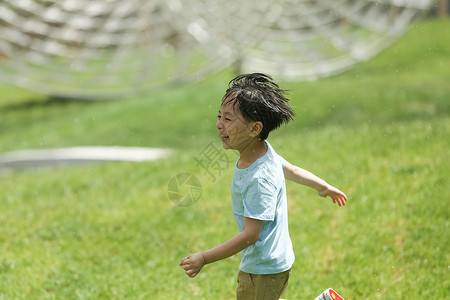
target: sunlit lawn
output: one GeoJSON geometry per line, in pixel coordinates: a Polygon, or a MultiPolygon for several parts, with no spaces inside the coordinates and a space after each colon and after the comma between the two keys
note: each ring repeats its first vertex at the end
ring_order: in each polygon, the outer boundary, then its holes
{"type": "MultiPolygon", "coordinates": [[[[25,170],[0,173],[0,299],[234,299],[239,256],[207,266],[195,279],[189,279],[177,265],[183,256],[215,246],[236,235],[237,229],[231,212],[229,187],[234,163],[222,164],[223,170],[211,169],[215,179],[196,163],[208,145],[220,147],[215,128],[216,115],[220,99],[232,74],[223,72],[202,82],[143,97],[111,102],[82,102],[50,98],[9,86],[0,86],[0,152],[29,148],[44,148],[85,145],[111,145],[173,148],[177,152],[168,159],[143,163],[112,163],[85,165],[68,168],[25,170]],[[183,208],[172,204],[167,195],[167,185],[172,177],[183,172],[194,174],[200,179],[203,188],[201,198],[195,205],[183,208]]],[[[428,20],[416,24],[408,34],[374,59],[338,76],[313,82],[294,83],[282,82],[281,86],[291,90],[291,98],[297,114],[295,122],[272,133],[268,140],[286,159],[315,173],[346,192],[350,199],[346,208],[336,207],[307,188],[288,182],[290,230],[297,259],[285,299],[313,299],[330,286],[347,299],[446,299],[450,290],[449,269],[449,205],[450,63],[450,22],[428,20]]],[[[221,151],[221,155],[234,162],[237,153],[221,151]]]]}

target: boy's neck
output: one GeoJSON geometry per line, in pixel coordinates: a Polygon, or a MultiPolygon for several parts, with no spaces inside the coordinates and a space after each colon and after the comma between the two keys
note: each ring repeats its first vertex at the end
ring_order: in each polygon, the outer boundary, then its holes
{"type": "Polygon", "coordinates": [[[259,140],[259,139],[247,145],[243,150],[239,151],[240,155],[240,156],[237,167],[241,169],[244,169],[250,167],[255,161],[263,156],[264,156],[267,151],[267,146],[265,141],[263,140],[259,140]]]}

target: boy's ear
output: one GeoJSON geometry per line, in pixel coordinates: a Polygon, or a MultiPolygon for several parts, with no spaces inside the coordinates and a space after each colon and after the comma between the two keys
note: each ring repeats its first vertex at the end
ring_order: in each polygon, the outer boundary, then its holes
{"type": "Polygon", "coordinates": [[[262,122],[258,121],[251,123],[250,136],[253,137],[257,137],[259,135],[263,128],[263,126],[262,122]]]}

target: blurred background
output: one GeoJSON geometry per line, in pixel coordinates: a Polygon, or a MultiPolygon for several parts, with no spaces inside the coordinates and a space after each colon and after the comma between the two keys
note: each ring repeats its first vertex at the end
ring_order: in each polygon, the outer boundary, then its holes
{"type": "Polygon", "coordinates": [[[0,4],[0,81],[54,96],[95,99],[117,98],[196,81],[231,66],[237,73],[259,71],[290,80],[311,80],[340,73],[374,56],[401,36],[418,16],[445,16],[448,12],[448,1],[416,0],[310,1],[306,0],[284,1],[234,1],[174,0],[164,1],[130,0],[126,1],[102,0],[16,0],[12,1],[2,0],[0,4]]]}
{"type": "Polygon", "coordinates": [[[215,125],[220,102],[230,80],[239,72],[268,72],[287,90],[296,115],[295,121],[278,129],[268,137],[272,147],[287,160],[317,174],[346,193],[349,198],[346,208],[339,208],[310,189],[288,182],[289,227],[297,260],[284,299],[314,299],[329,286],[346,299],[447,299],[450,283],[449,197],[450,75],[450,38],[449,1],[366,0],[298,1],[108,0],[0,0],[0,299],[234,299],[239,255],[207,266],[193,281],[178,266],[181,257],[216,246],[238,233],[231,211],[229,187],[238,153],[223,150],[215,125]],[[25,161],[35,158],[43,152],[28,152],[28,157],[15,157],[16,167],[5,167],[11,154],[28,150],[44,151],[57,160],[56,148],[76,155],[84,148],[92,155],[84,164],[24,168],[25,161]],[[94,163],[107,157],[111,150],[171,150],[155,160],[138,160],[141,154],[127,152],[131,159],[94,163]],[[193,198],[183,198],[195,188],[193,198]]]}

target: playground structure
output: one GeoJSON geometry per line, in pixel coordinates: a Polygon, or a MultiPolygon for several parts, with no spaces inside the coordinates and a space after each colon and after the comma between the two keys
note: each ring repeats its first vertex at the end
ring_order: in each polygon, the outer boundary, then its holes
{"type": "Polygon", "coordinates": [[[414,19],[426,12],[434,1],[430,0],[334,0],[279,0],[217,1],[195,0],[184,1],[176,0],[124,0],[5,0],[0,3],[0,81],[54,96],[91,99],[106,99],[124,97],[197,80],[232,65],[238,72],[267,72],[276,77],[291,80],[311,80],[343,72],[359,62],[369,59],[402,35],[414,19]]]}

